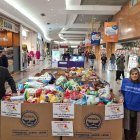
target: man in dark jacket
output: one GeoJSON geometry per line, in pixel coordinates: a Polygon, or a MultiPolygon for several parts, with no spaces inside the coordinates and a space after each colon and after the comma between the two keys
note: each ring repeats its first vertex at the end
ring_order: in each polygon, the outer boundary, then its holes
{"type": "Polygon", "coordinates": [[[1,64],[0,65],[1,66],[6,67],[4,68],[8,68],[8,60],[7,56],[6,56],[4,51],[0,51],[0,57],[1,61],[0,59],[1,62],[0,63],[3,63],[1,64]]]}
{"type": "Polygon", "coordinates": [[[116,60],[117,69],[118,73],[117,71],[118,75],[116,77],[116,81],[118,80],[122,80],[120,78],[121,74],[124,80],[125,76],[124,74],[125,64],[125,58],[123,54],[121,54],[119,58],[116,60]]]}
{"type": "Polygon", "coordinates": [[[6,89],[5,88],[5,82],[8,82],[9,86],[10,85],[12,92],[13,93],[17,93],[16,88],[15,81],[14,81],[12,76],[10,74],[7,68],[1,67],[0,65],[0,98],[1,100],[3,96],[5,96],[6,89]]]}

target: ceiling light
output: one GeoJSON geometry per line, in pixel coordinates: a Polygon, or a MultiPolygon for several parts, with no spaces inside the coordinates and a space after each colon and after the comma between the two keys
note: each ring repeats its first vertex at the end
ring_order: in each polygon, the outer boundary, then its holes
{"type": "Polygon", "coordinates": [[[132,28],[128,28],[127,31],[128,32],[132,31],[132,28]]]}
{"type": "Polygon", "coordinates": [[[42,18],[43,17],[46,16],[45,13],[41,13],[42,18]]]}
{"type": "Polygon", "coordinates": [[[51,41],[51,39],[46,36],[46,31],[44,30],[45,26],[38,20],[33,16],[32,15],[30,12],[23,8],[23,6],[22,6],[16,2],[14,1],[16,0],[3,0],[13,7],[18,10],[18,11],[29,19],[35,24],[39,27],[44,35],[44,38],[45,36],[46,40],[51,41]]]}

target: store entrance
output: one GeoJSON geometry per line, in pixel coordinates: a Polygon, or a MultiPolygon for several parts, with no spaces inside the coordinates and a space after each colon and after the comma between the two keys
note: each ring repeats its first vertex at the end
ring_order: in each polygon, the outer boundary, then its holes
{"type": "Polygon", "coordinates": [[[19,71],[20,69],[20,56],[19,58],[20,50],[20,38],[19,33],[15,33],[2,29],[0,31],[0,51],[2,51],[2,54],[6,56],[8,60],[8,68],[11,73],[16,72],[14,71],[19,71]]]}

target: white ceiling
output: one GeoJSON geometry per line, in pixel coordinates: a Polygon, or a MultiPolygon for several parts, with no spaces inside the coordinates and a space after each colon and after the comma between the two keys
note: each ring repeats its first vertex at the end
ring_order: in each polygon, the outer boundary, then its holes
{"type": "Polygon", "coordinates": [[[106,19],[111,16],[115,14],[121,9],[121,5],[128,0],[118,0],[117,4],[112,2],[116,0],[96,0],[98,1],[98,5],[94,5],[93,0],[42,0],[0,0],[0,13],[2,13],[29,27],[35,30],[40,32],[46,36],[46,39],[50,39],[56,41],[62,41],[62,39],[68,40],[68,42],[79,43],[79,41],[83,40],[85,36],[91,29],[91,20],[94,25],[93,29],[97,31],[101,23],[106,19]],[[46,16],[43,17],[39,14],[44,13],[46,16]],[[4,1],[7,1],[11,3],[9,4],[6,2],[4,1]],[[21,6],[21,9],[17,8],[21,6]],[[46,24],[50,22],[50,25],[46,24]],[[108,1],[107,4],[106,3],[105,5],[106,1],[108,1]],[[15,5],[16,9],[13,7],[15,5]]]}

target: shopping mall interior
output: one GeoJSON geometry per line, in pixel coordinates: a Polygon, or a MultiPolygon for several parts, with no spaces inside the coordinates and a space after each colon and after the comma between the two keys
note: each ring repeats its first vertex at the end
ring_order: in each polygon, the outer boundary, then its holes
{"type": "Polygon", "coordinates": [[[0,0],[0,98],[1,102],[0,129],[0,140],[82,140],[140,140],[140,76],[140,0],[0,0]]]}

